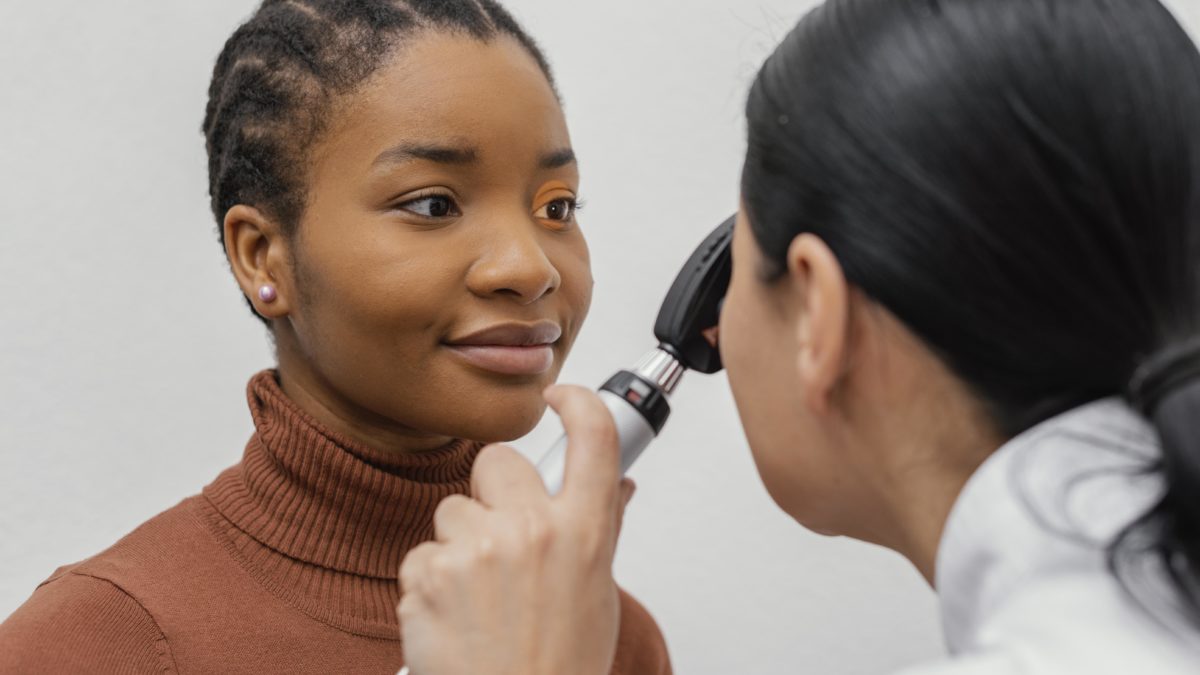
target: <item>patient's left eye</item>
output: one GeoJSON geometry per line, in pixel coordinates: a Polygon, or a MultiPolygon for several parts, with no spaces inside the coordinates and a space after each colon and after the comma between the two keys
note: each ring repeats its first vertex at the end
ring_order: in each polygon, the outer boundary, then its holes
{"type": "Polygon", "coordinates": [[[578,207],[578,203],[575,199],[567,198],[562,198],[549,202],[544,206],[535,214],[537,218],[560,222],[565,222],[569,221],[573,218],[578,207]]]}

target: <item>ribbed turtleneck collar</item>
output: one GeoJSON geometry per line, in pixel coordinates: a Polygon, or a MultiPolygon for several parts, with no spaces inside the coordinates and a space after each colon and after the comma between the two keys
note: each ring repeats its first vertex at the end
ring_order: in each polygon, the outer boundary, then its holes
{"type": "Polygon", "coordinates": [[[433,537],[433,510],[448,495],[468,492],[471,467],[481,445],[463,440],[431,452],[387,454],[375,451],[327,429],[293,403],[280,388],[273,371],[264,371],[253,377],[248,386],[248,398],[255,428],[240,464],[230,468],[204,489],[204,494],[231,524],[259,543],[290,558],[327,569],[375,579],[395,580],[401,561],[410,549],[433,537]]]}

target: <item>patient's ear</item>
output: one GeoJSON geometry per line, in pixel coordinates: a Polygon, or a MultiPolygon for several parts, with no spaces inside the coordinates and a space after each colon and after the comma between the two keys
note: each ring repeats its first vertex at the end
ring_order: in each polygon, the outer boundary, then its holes
{"type": "Polygon", "coordinates": [[[798,309],[795,313],[794,325],[799,345],[796,366],[803,388],[806,406],[818,413],[827,413],[834,389],[844,373],[848,347],[849,288],[839,261],[825,242],[815,235],[806,233],[798,236],[792,241],[787,254],[788,280],[798,309]]]}
{"type": "Polygon", "coordinates": [[[240,204],[234,206],[227,211],[223,224],[224,239],[227,256],[236,279],[244,294],[259,314],[269,320],[283,318],[290,313],[295,295],[295,289],[291,275],[289,242],[281,227],[256,208],[240,204]],[[272,289],[274,293],[263,291],[264,287],[272,289]]]}

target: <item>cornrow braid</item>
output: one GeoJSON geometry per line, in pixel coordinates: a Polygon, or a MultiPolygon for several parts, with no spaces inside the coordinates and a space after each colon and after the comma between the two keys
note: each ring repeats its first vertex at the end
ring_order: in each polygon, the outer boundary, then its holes
{"type": "Polygon", "coordinates": [[[203,126],[209,163],[209,193],[222,247],[225,239],[222,224],[226,212],[236,204],[252,204],[277,220],[290,236],[303,215],[306,193],[304,170],[306,155],[327,124],[335,97],[347,94],[373,74],[403,39],[425,30],[449,31],[485,41],[502,34],[514,38],[530,53],[554,87],[552,72],[539,47],[506,10],[492,0],[264,0],[254,15],[230,36],[215,64],[203,126]]]}

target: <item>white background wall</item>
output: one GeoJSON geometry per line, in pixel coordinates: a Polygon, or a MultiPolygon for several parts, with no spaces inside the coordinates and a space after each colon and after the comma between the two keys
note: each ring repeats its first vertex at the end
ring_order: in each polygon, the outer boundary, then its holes
{"type": "MultiPolygon", "coordinates": [[[[5,0],[0,8],[0,617],[8,616],[55,567],[94,554],[149,517],[195,492],[239,457],[251,427],[243,397],[247,377],[272,363],[263,331],[244,306],[223,260],[207,205],[203,140],[199,130],[213,61],[230,32],[253,10],[254,0],[107,0],[103,2],[18,3],[5,0]]],[[[564,381],[596,384],[652,346],[650,327],[662,294],[695,241],[735,208],[743,138],[741,103],[758,64],[813,2],[773,0],[611,1],[509,0],[509,6],[544,46],[557,70],[584,175],[585,223],[594,255],[597,293],[590,320],[564,373],[564,381]]],[[[641,487],[628,515],[617,567],[619,579],[658,616],[681,674],[877,673],[941,653],[935,598],[905,561],[883,549],[808,534],[775,509],[758,481],[723,379],[692,376],[676,397],[674,422],[633,472],[641,487]]],[[[536,454],[558,433],[552,418],[519,445],[536,454]]],[[[1191,26],[1200,26],[1198,0],[1174,0],[1173,5],[1191,26]]]]}

